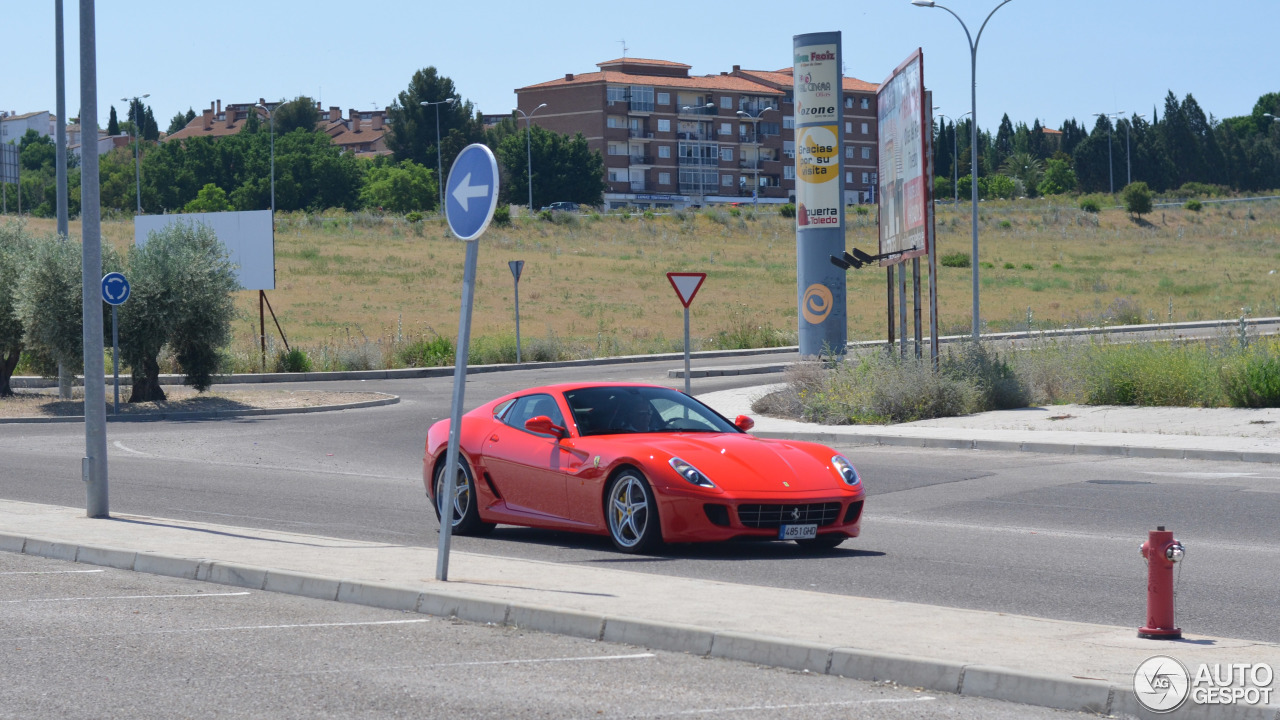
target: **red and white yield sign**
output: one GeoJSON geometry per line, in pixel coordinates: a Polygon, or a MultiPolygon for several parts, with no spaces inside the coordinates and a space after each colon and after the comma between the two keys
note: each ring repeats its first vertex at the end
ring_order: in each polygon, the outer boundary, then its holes
{"type": "Polygon", "coordinates": [[[685,308],[689,308],[700,287],[706,278],[706,273],[688,273],[668,272],[667,277],[685,308]]]}

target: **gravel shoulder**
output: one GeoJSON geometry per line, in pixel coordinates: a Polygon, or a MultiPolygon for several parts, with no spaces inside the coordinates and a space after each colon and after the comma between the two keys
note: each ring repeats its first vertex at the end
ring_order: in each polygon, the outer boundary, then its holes
{"type": "MultiPolygon", "coordinates": [[[[165,386],[166,400],[162,402],[127,403],[129,388],[121,388],[120,415],[229,412],[248,410],[273,410],[345,405],[388,398],[387,394],[372,392],[332,392],[311,390],[299,391],[272,389],[212,389],[200,394],[192,388],[180,386],[165,386]]],[[[56,390],[15,390],[14,397],[0,398],[0,420],[20,418],[76,417],[84,415],[83,388],[75,388],[72,400],[59,400],[56,390]]],[[[109,386],[105,399],[108,413],[112,413],[113,391],[109,386]]]]}

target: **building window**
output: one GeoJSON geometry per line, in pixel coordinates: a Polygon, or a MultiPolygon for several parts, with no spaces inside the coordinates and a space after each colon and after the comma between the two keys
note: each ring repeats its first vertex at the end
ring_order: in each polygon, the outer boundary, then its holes
{"type": "Polygon", "coordinates": [[[845,182],[848,184],[852,184],[854,181],[854,175],[852,171],[846,171],[845,176],[845,182]]]}
{"type": "Polygon", "coordinates": [[[725,147],[721,149],[720,156],[721,160],[728,162],[733,162],[733,149],[730,147],[725,147]]]}
{"type": "Polygon", "coordinates": [[[794,147],[794,141],[787,140],[783,142],[783,153],[789,158],[794,159],[795,154],[794,147]]]}
{"type": "Polygon", "coordinates": [[[848,97],[846,98],[845,99],[845,107],[850,109],[853,108],[853,99],[852,97],[848,97]]]}
{"type": "Polygon", "coordinates": [[[861,125],[861,133],[865,135],[869,133],[869,128],[868,123],[864,122],[861,125]]]}
{"type": "Polygon", "coordinates": [[[863,147],[861,153],[862,159],[870,159],[871,155],[871,151],[869,147],[863,147]]]}
{"type": "Polygon", "coordinates": [[[639,112],[652,112],[654,109],[654,88],[649,86],[636,86],[632,85],[630,89],[630,109],[639,112]]]}
{"type": "Polygon", "coordinates": [[[671,174],[668,172],[659,172],[658,175],[658,183],[661,185],[671,185],[671,174]]]}
{"type": "Polygon", "coordinates": [[[661,145],[658,148],[658,157],[663,159],[670,158],[671,146],[661,145]]]}
{"type": "Polygon", "coordinates": [[[854,158],[854,147],[846,147],[846,158],[850,159],[854,158]]]}
{"type": "Polygon", "coordinates": [[[780,134],[780,127],[779,123],[773,122],[759,122],[759,134],[762,136],[775,136],[780,134]]]}
{"type": "Polygon", "coordinates": [[[627,126],[626,118],[618,116],[607,116],[607,128],[626,128],[627,126]]]}
{"type": "Polygon", "coordinates": [[[869,98],[865,96],[861,98],[861,109],[869,109],[869,98]]]}
{"type": "Polygon", "coordinates": [[[732,127],[732,123],[721,123],[719,131],[719,134],[725,136],[730,136],[733,134],[732,127]]]}
{"type": "Polygon", "coordinates": [[[783,117],[783,129],[794,129],[794,117],[789,115],[783,117]]]}
{"type": "Polygon", "coordinates": [[[877,173],[872,172],[870,178],[870,183],[874,184],[877,183],[877,173]]]}
{"type": "Polygon", "coordinates": [[[720,99],[720,107],[723,109],[733,109],[733,100],[732,96],[722,96],[720,99]]]}
{"type": "Polygon", "coordinates": [[[869,173],[863,171],[862,176],[862,183],[864,184],[868,184],[869,182],[869,173]]]}
{"type": "Polygon", "coordinates": [[[670,119],[664,119],[660,118],[657,122],[657,128],[659,132],[670,132],[671,128],[671,123],[670,119]]]}
{"type": "Polygon", "coordinates": [[[608,86],[606,92],[607,105],[611,106],[627,102],[628,98],[628,93],[627,88],[623,87],[608,86]]]}
{"type": "Polygon", "coordinates": [[[724,187],[729,187],[733,186],[734,182],[733,176],[729,174],[721,175],[721,185],[724,187]]]}
{"type": "Polygon", "coordinates": [[[853,130],[852,122],[845,122],[845,134],[852,134],[853,130]]]}
{"type": "Polygon", "coordinates": [[[793,165],[788,164],[783,166],[783,178],[789,180],[794,180],[795,176],[795,169],[793,165]]]}
{"type": "Polygon", "coordinates": [[[666,92],[657,92],[657,105],[670,105],[670,93],[666,92]]]}
{"type": "Polygon", "coordinates": [[[610,182],[629,182],[628,170],[625,168],[608,168],[608,178],[610,182]]]}

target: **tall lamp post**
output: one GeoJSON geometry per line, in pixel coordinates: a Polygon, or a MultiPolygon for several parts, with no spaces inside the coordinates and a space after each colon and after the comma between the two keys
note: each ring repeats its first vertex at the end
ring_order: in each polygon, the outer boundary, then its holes
{"type": "Polygon", "coordinates": [[[440,143],[440,134],[439,105],[446,104],[452,106],[456,104],[458,98],[450,97],[444,100],[433,102],[423,101],[419,104],[424,107],[435,106],[436,110],[436,142],[438,171],[437,178],[440,195],[440,212],[444,214],[445,208],[445,184],[442,172],[442,157],[440,143]]]}
{"type": "Polygon", "coordinates": [[[1114,176],[1112,158],[1112,125],[1110,121],[1113,118],[1117,118],[1125,113],[1125,111],[1119,111],[1112,113],[1095,113],[1094,117],[1104,118],[1108,118],[1108,154],[1110,193],[1114,196],[1114,176]]]}
{"type": "Polygon", "coordinates": [[[984,20],[975,38],[970,34],[966,25],[956,13],[932,0],[912,0],[912,4],[919,7],[940,8],[953,15],[961,25],[969,44],[971,55],[971,147],[972,213],[972,311],[973,318],[972,337],[974,341],[979,340],[980,330],[979,301],[978,225],[978,133],[976,119],[976,63],[978,44],[987,23],[996,11],[1012,0],[1004,0],[991,11],[984,20]]]}
{"type": "Polygon", "coordinates": [[[271,193],[271,206],[273,225],[274,223],[274,216],[276,208],[275,201],[274,162],[274,117],[273,110],[260,103],[255,106],[263,109],[268,114],[270,126],[270,171],[271,193]]]}
{"type": "Polygon", "coordinates": [[[525,118],[526,124],[526,141],[528,172],[528,199],[530,215],[533,211],[532,185],[531,162],[531,128],[530,124],[532,115],[542,108],[547,107],[547,103],[542,103],[527,114],[518,108],[513,108],[513,111],[521,114],[525,118]]]}
{"type": "MultiPolygon", "coordinates": [[[[705,202],[704,176],[703,159],[699,151],[698,164],[698,183],[699,193],[702,197],[702,201],[705,202]]],[[[709,102],[704,105],[696,107],[686,106],[682,106],[682,112],[690,114],[696,114],[699,110],[714,109],[716,104],[709,102]]],[[[700,151],[703,146],[698,146],[700,151]]],[[[718,165],[718,157],[716,161],[718,165]]]]}
{"type": "Polygon", "coordinates": [[[135,164],[136,185],[137,201],[137,214],[141,216],[140,175],[139,144],[139,126],[142,120],[140,111],[141,107],[141,99],[149,98],[149,93],[131,98],[121,98],[121,101],[130,103],[134,111],[133,125],[135,164]]]}
{"type": "MultiPolygon", "coordinates": [[[[772,106],[768,106],[761,109],[753,115],[747,111],[741,110],[736,111],[736,114],[742,117],[756,121],[753,127],[753,143],[760,146],[759,135],[759,121],[764,112],[775,110],[772,106]]],[[[760,150],[757,146],[755,160],[755,174],[753,192],[753,205],[758,205],[758,198],[760,167],[760,150]]]]}

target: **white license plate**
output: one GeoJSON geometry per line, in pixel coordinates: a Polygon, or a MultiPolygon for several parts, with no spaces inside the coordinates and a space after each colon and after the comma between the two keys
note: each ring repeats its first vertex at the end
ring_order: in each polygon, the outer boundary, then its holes
{"type": "Polygon", "coordinates": [[[811,539],[816,537],[818,525],[814,524],[800,524],[796,525],[781,525],[779,531],[779,539],[785,540],[806,539],[811,539]]]}

